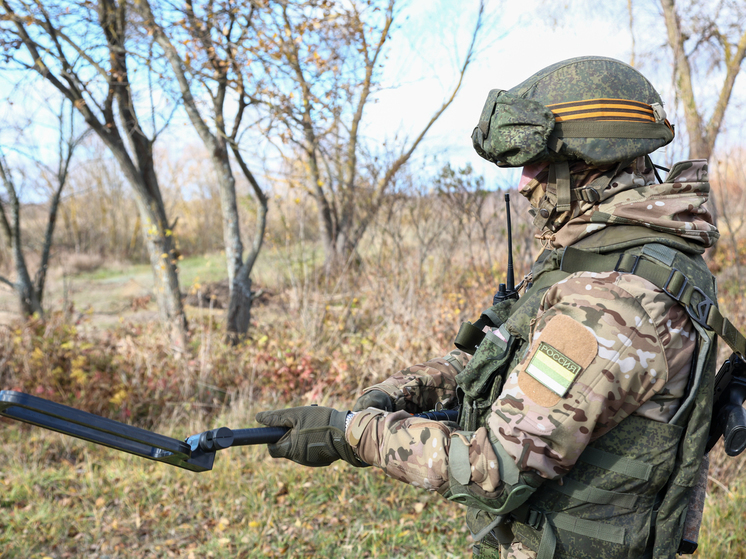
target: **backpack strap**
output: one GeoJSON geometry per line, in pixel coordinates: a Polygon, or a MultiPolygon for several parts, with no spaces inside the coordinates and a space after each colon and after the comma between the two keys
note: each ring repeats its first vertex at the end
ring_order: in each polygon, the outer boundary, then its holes
{"type": "Polygon", "coordinates": [[[611,270],[623,273],[630,273],[648,280],[684,307],[692,320],[721,337],[742,360],[746,354],[746,339],[730,321],[722,315],[717,306],[703,290],[695,285],[680,271],[672,266],[676,251],[663,245],[645,245],[642,254],[598,254],[569,247],[565,249],[560,268],[567,273],[584,272],[606,272],[611,270]]]}

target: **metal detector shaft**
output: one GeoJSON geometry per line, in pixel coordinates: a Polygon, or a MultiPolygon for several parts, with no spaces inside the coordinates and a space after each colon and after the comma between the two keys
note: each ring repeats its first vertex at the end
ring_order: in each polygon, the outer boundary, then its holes
{"type": "MultiPolygon", "coordinates": [[[[196,472],[212,470],[216,451],[235,446],[276,443],[289,429],[283,427],[268,427],[233,430],[223,427],[193,435],[182,441],[24,393],[13,391],[0,391],[0,415],[55,431],[145,458],[196,472]]],[[[457,421],[458,410],[424,412],[415,416],[441,421],[457,421]]]]}

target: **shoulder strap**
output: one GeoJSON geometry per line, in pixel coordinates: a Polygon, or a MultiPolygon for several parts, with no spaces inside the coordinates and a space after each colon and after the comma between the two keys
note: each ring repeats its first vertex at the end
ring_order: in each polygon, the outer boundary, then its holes
{"type": "Polygon", "coordinates": [[[634,274],[651,282],[684,307],[692,320],[721,337],[742,360],[746,354],[746,339],[730,321],[721,314],[715,302],[699,287],[695,285],[679,270],[671,266],[673,260],[668,252],[674,250],[660,245],[649,250],[645,249],[642,254],[635,255],[627,253],[617,254],[599,254],[568,247],[563,256],[560,269],[568,273],[573,273],[582,271],[593,272],[615,271],[634,274]]]}

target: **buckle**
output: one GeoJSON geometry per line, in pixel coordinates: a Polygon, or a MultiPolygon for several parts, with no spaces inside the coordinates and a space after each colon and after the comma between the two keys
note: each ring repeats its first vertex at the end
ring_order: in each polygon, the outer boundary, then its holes
{"type": "Polygon", "coordinates": [[[600,201],[601,197],[600,193],[595,189],[591,187],[584,187],[578,190],[578,196],[585,202],[594,204],[600,201]]]}
{"type": "Polygon", "coordinates": [[[711,308],[714,306],[714,302],[698,287],[694,287],[693,290],[701,295],[702,300],[694,306],[691,302],[686,308],[690,318],[708,330],[714,330],[707,322],[711,308]]]}
{"type": "Polygon", "coordinates": [[[635,256],[624,253],[620,255],[616,265],[613,271],[621,273],[629,273],[634,275],[636,271],[640,261],[641,255],[637,255],[635,256]],[[619,268],[622,264],[622,260],[626,257],[631,257],[635,260],[631,270],[627,271],[619,268]]]}
{"type": "MultiPolygon", "coordinates": [[[[689,282],[688,278],[682,274],[675,268],[671,270],[668,278],[665,283],[663,287],[664,292],[674,299],[678,302],[681,300],[681,297],[689,282]],[[682,285],[676,294],[669,290],[669,285],[670,285],[675,273],[678,273],[682,276],[684,280],[682,285]]],[[[707,296],[698,288],[694,287],[694,289],[699,291],[705,298],[707,296]]]]}
{"type": "MultiPolygon", "coordinates": [[[[714,330],[707,322],[711,308],[716,304],[698,287],[692,285],[692,294],[687,305],[685,305],[685,310],[692,320],[696,322],[703,327],[709,330],[714,330]],[[702,300],[696,304],[694,301],[694,293],[698,293],[702,300]]],[[[689,284],[689,279],[676,269],[672,269],[663,287],[663,291],[675,300],[680,303],[683,295],[689,284]],[[675,274],[678,272],[683,279],[683,283],[676,293],[669,289],[675,274]]]]}
{"type": "Polygon", "coordinates": [[[541,530],[545,517],[542,512],[534,509],[530,509],[525,523],[532,528],[536,530],[541,530]]]}

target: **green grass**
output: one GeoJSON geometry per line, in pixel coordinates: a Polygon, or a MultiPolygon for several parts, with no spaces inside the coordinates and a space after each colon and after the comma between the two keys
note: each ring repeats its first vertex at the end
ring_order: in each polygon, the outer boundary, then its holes
{"type": "Polygon", "coordinates": [[[746,559],[746,532],[743,527],[746,522],[746,482],[741,479],[735,479],[728,491],[711,484],[707,498],[704,517],[700,535],[698,557],[710,559],[746,559]]]}
{"type": "MultiPolygon", "coordinates": [[[[2,427],[5,444],[0,460],[0,558],[59,558],[83,556],[93,558],[190,557],[237,558],[294,557],[355,558],[470,558],[470,539],[464,525],[462,508],[433,495],[391,480],[375,468],[357,469],[340,462],[328,468],[313,469],[269,458],[265,447],[233,448],[219,453],[212,472],[194,473],[141,459],[50,432],[4,421],[2,427]]],[[[736,478],[727,492],[711,484],[697,558],[746,558],[746,533],[742,530],[746,514],[746,483],[736,478]]],[[[240,418],[232,418],[214,423],[239,425],[240,418]]],[[[181,431],[192,432],[182,425],[181,431]]]]}
{"type": "MultiPolygon", "coordinates": [[[[218,253],[185,257],[178,263],[180,284],[187,289],[198,278],[203,281],[215,281],[225,278],[227,274],[224,254],[218,253]]],[[[152,282],[152,270],[150,264],[134,264],[128,263],[116,266],[103,266],[91,272],[82,273],[72,276],[75,280],[84,281],[109,283],[133,277],[143,277],[148,279],[152,282]]]]}
{"type": "Polygon", "coordinates": [[[438,497],[390,480],[375,468],[355,469],[342,462],[328,468],[312,469],[269,458],[265,447],[233,448],[219,454],[213,471],[198,474],[148,461],[41,430],[6,423],[2,431],[7,441],[0,462],[3,496],[0,502],[0,557],[166,557],[366,557],[468,557],[470,553],[460,507],[438,497]]]}
{"type": "Polygon", "coordinates": [[[222,253],[210,253],[210,254],[186,257],[179,262],[179,281],[183,291],[186,291],[197,282],[210,282],[222,280],[227,277],[227,271],[225,257],[222,253]]]}
{"type": "Polygon", "coordinates": [[[69,276],[75,279],[86,281],[105,281],[117,280],[125,276],[137,276],[151,274],[151,268],[149,264],[137,264],[127,263],[117,266],[102,266],[90,272],[85,272],[69,276]]]}

